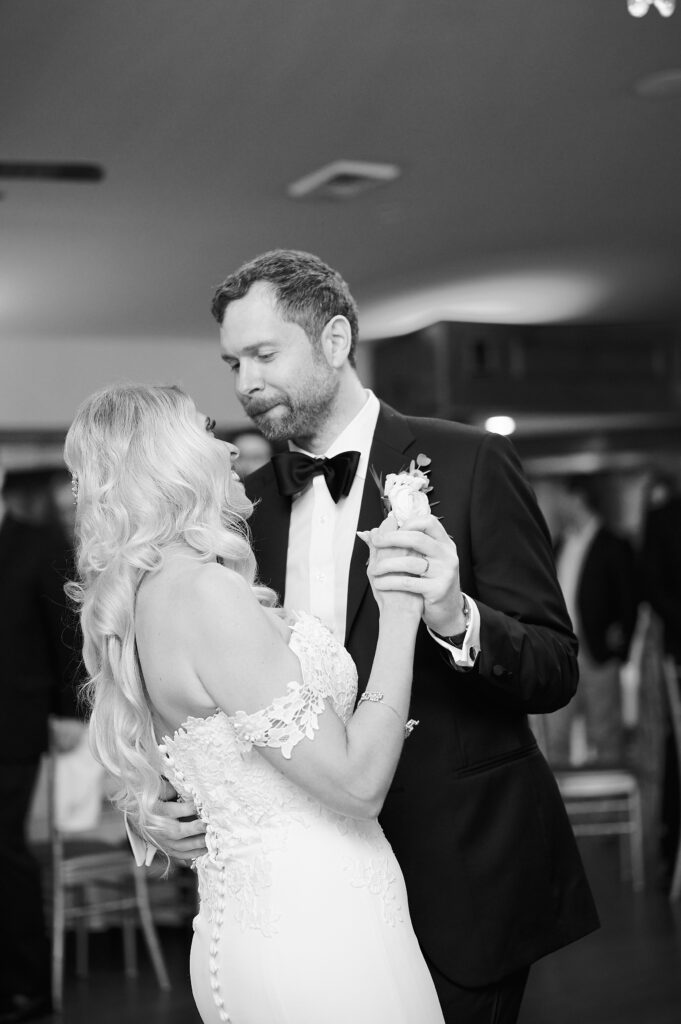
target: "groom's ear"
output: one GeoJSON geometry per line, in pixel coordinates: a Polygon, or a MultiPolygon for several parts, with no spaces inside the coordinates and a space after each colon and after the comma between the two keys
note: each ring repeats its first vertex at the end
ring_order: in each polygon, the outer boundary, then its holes
{"type": "Polygon", "coordinates": [[[320,341],[322,350],[329,365],[334,368],[339,369],[347,362],[352,340],[352,333],[350,323],[344,315],[337,315],[327,322],[322,331],[320,341]]]}

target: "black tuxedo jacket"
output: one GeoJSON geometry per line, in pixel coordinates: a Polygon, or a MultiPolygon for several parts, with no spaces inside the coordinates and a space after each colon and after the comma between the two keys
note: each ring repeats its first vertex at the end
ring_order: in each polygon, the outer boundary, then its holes
{"type": "Polygon", "coordinates": [[[613,658],[626,660],[636,621],[639,596],[634,552],[630,544],[603,525],[595,535],[585,555],[579,577],[576,599],[579,618],[579,635],[581,644],[596,662],[603,663],[613,658]]]}
{"type": "MultiPolygon", "coordinates": [[[[430,457],[431,503],[458,547],[462,590],[477,601],[481,616],[481,652],[471,672],[455,671],[443,649],[421,627],[416,646],[411,716],[421,722],[407,741],[380,819],[404,872],[414,928],[426,954],[454,982],[469,986],[486,985],[592,930],[599,922],[555,779],[538,749],[528,724],[527,712],[547,712],[567,704],[577,685],[576,644],[556,579],[548,532],[512,448],[503,438],[442,420],[405,418],[382,403],[369,461],[378,474],[400,471],[420,452],[430,457]]],[[[248,494],[258,503],[252,519],[252,533],[261,579],[283,596],[290,502],[278,494],[272,468],[269,464],[247,479],[248,494]]],[[[366,685],[376,644],[378,613],[366,576],[366,547],[356,541],[349,578],[346,645],[358,667],[360,693],[366,685]]],[[[380,494],[369,474],[365,483],[358,529],[368,529],[382,522],[380,494]]]]}
{"type": "Polygon", "coordinates": [[[63,585],[67,571],[68,549],[65,541],[52,529],[20,521],[7,512],[0,524],[0,680],[4,727],[0,747],[0,763],[13,764],[36,762],[47,747],[47,722],[49,714],[72,715],[76,714],[76,696],[74,686],[79,657],[75,650],[74,618],[67,615],[63,585]]]}

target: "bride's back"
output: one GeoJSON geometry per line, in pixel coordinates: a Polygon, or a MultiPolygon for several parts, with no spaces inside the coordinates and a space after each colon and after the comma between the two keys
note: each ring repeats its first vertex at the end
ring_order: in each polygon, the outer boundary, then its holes
{"type": "Polygon", "coordinates": [[[217,700],[209,694],[211,676],[217,673],[224,682],[225,696],[238,689],[243,666],[253,664],[268,637],[277,645],[282,661],[291,656],[287,646],[289,629],[278,613],[260,605],[250,585],[236,572],[214,561],[206,562],[188,545],[177,545],[167,551],[161,568],[145,577],[138,589],[135,612],[135,635],[138,657],[149,699],[163,729],[174,731],[188,716],[205,717],[215,712],[217,700]],[[212,648],[216,632],[216,619],[221,641],[228,637],[228,649],[212,648]],[[234,621],[238,616],[239,628],[234,628],[234,621]]]}
{"type": "Polygon", "coordinates": [[[209,565],[191,553],[191,549],[179,549],[167,557],[161,569],[145,577],[138,589],[135,612],[135,634],[138,657],[147,692],[159,725],[164,730],[174,731],[188,716],[205,717],[215,712],[215,705],[203,686],[197,672],[195,652],[199,638],[195,620],[194,599],[201,576],[210,570],[209,565]]]}

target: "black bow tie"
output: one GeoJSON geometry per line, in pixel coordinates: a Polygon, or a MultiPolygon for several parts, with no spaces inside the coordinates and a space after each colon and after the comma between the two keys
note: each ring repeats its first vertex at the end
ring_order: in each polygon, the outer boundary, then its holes
{"type": "Polygon", "coordinates": [[[342,496],[348,496],[360,459],[360,453],[356,451],[343,452],[331,458],[315,458],[300,452],[290,451],[277,454],[271,458],[279,490],[282,495],[289,496],[303,490],[315,475],[324,474],[329,492],[335,502],[342,496]]]}

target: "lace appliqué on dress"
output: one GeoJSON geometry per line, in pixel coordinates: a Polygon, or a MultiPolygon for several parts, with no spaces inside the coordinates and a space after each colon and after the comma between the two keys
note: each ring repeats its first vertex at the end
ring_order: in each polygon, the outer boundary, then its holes
{"type": "Polygon", "coordinates": [[[325,698],[323,694],[307,685],[293,681],[288,684],[286,695],[274,699],[268,707],[250,714],[240,711],[229,718],[240,748],[245,753],[249,752],[253,745],[281,748],[283,757],[290,759],[293,748],[304,738],[313,739],[314,731],[318,729],[318,716],[325,710],[325,698]]]}
{"type": "Polygon", "coordinates": [[[226,909],[226,901],[229,896],[229,912],[245,932],[249,928],[257,928],[266,938],[276,934],[279,915],[273,913],[267,899],[267,891],[271,885],[271,866],[268,858],[262,855],[255,855],[249,860],[230,859],[215,866],[202,857],[196,861],[199,895],[211,925],[220,925],[226,909]]]}
{"type": "Polygon", "coordinates": [[[345,858],[343,868],[352,886],[356,888],[365,887],[374,896],[381,900],[384,920],[388,925],[393,926],[404,921],[402,907],[396,892],[396,878],[389,859],[384,852],[384,838],[382,830],[375,822],[357,819],[345,818],[339,820],[338,827],[342,834],[356,836],[365,846],[367,851],[354,858],[345,858]]]}
{"type": "Polygon", "coordinates": [[[357,888],[366,887],[371,894],[379,898],[382,902],[384,922],[392,926],[404,921],[401,906],[397,899],[395,891],[395,876],[389,865],[388,858],[384,856],[378,856],[365,860],[356,860],[345,865],[345,869],[352,885],[357,888]]]}
{"type": "MultiPolygon", "coordinates": [[[[207,822],[206,838],[207,852],[194,862],[199,882],[199,893],[211,924],[219,926],[224,912],[226,896],[230,896],[230,911],[243,928],[254,927],[271,936],[276,929],[276,921],[264,896],[271,883],[269,852],[285,842],[282,827],[293,818],[285,813],[285,803],[259,776],[259,771],[244,771],[244,763],[230,727],[223,711],[205,719],[191,718],[158,748],[166,761],[168,778],[183,796],[193,801],[201,818],[207,822]],[[189,778],[202,779],[202,785],[190,782],[189,778]],[[268,794],[270,801],[257,799],[261,795],[268,794]]],[[[273,771],[264,761],[259,767],[267,774],[273,771]]]]}
{"type": "Polygon", "coordinates": [[[342,722],[347,723],[353,713],[357,690],[357,673],[354,663],[346,650],[320,621],[308,613],[298,611],[292,624],[290,646],[299,659],[305,684],[329,699],[342,722]]]}

